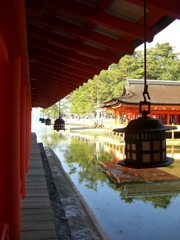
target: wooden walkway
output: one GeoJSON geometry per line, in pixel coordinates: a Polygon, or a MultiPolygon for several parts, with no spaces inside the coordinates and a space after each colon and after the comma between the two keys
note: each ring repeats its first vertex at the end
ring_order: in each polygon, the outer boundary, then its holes
{"type": "Polygon", "coordinates": [[[21,215],[21,240],[52,240],[57,239],[53,217],[45,179],[45,175],[40,154],[39,148],[37,144],[36,136],[33,132],[31,142],[31,150],[29,164],[29,171],[26,176],[27,191],[26,198],[22,200],[21,215]]]}

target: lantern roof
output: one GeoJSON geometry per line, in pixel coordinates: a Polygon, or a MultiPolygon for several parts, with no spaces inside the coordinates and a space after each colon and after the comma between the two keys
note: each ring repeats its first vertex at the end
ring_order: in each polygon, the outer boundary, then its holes
{"type": "Polygon", "coordinates": [[[137,119],[131,120],[128,125],[124,128],[119,128],[112,130],[115,132],[152,132],[161,131],[174,130],[178,128],[175,126],[167,126],[163,125],[161,121],[158,119],[153,118],[146,116],[142,116],[137,119]]]}

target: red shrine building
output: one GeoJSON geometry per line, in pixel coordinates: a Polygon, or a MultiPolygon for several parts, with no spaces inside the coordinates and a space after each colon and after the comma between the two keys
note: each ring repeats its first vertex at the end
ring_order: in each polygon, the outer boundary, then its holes
{"type": "MultiPolygon", "coordinates": [[[[161,120],[163,124],[167,125],[172,124],[180,124],[180,81],[152,80],[147,80],[148,90],[150,96],[150,100],[146,98],[146,100],[151,102],[150,114],[148,115],[151,117],[157,118],[161,120]]],[[[124,87],[123,94],[119,97],[114,97],[110,100],[104,102],[102,107],[108,110],[114,110],[114,117],[119,124],[124,118],[127,121],[138,118],[141,114],[139,112],[139,105],[140,101],[144,101],[143,93],[144,87],[144,80],[136,79],[128,79],[124,87]]]]}

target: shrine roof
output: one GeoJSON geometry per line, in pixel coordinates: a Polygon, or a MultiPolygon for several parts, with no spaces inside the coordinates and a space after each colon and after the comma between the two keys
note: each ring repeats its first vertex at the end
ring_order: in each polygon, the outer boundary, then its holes
{"type": "MultiPolygon", "coordinates": [[[[150,101],[147,96],[146,94],[146,100],[151,102],[151,104],[158,105],[158,104],[165,105],[180,105],[180,81],[176,81],[156,80],[146,80],[146,84],[148,85],[148,92],[150,96],[150,101]]],[[[139,104],[140,101],[144,101],[143,93],[144,89],[144,80],[138,79],[127,79],[127,81],[124,86],[124,90],[122,95],[119,97],[115,97],[108,101],[105,101],[102,107],[110,107],[116,106],[122,103],[129,104],[139,104]]]]}

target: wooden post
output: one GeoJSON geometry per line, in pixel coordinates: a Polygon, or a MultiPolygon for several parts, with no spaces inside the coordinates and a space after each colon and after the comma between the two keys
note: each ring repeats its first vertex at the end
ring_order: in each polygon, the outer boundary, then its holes
{"type": "Polygon", "coordinates": [[[170,114],[167,114],[167,125],[170,125],[170,114]]]}
{"type": "Polygon", "coordinates": [[[0,223],[6,223],[9,225],[10,235],[11,240],[20,240],[20,205],[21,201],[20,184],[20,88],[21,58],[17,56],[10,56],[9,60],[9,64],[0,64],[0,85],[1,83],[0,92],[0,106],[1,112],[0,123],[1,127],[0,142],[1,147],[0,156],[0,194],[1,192],[0,201],[0,223]]]}
{"type": "Polygon", "coordinates": [[[27,106],[26,116],[27,130],[27,156],[26,160],[27,158],[26,167],[26,172],[28,172],[29,168],[29,163],[28,163],[30,155],[30,148],[31,132],[31,106],[29,97],[27,95],[27,102],[26,100],[27,106]]]}
{"type": "Polygon", "coordinates": [[[26,115],[26,86],[24,85],[25,86],[21,86],[21,93],[20,110],[21,108],[20,115],[20,168],[21,184],[21,188],[22,198],[25,198],[26,196],[26,174],[27,150],[27,132],[26,115]]]}

